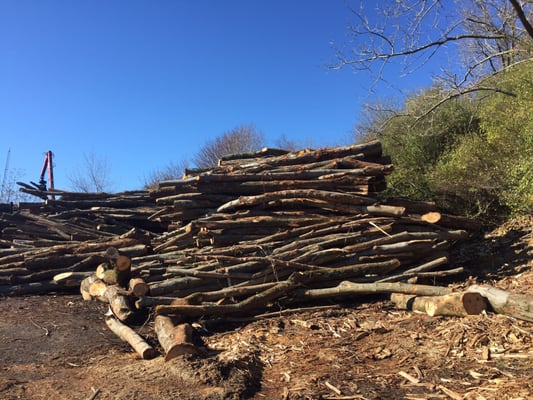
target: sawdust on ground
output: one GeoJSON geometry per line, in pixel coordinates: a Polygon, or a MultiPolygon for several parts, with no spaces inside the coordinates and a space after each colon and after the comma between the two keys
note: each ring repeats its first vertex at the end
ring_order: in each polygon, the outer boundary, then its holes
{"type": "MultiPolygon", "coordinates": [[[[326,304],[324,308],[277,315],[254,321],[215,321],[196,324],[205,352],[197,357],[182,357],[166,362],[160,357],[150,360],[140,360],[132,350],[109,331],[104,321],[105,305],[97,302],[84,302],[79,295],[51,295],[0,299],[0,399],[144,399],[406,399],[533,399],[533,323],[491,313],[463,318],[430,316],[395,309],[385,298],[359,298],[356,303],[326,304]]],[[[506,290],[533,295],[533,217],[525,217],[505,224],[484,237],[461,248],[456,257],[473,277],[454,285],[465,286],[474,283],[489,283],[506,290]]],[[[148,321],[136,329],[154,345],[153,328],[148,321]]]]}

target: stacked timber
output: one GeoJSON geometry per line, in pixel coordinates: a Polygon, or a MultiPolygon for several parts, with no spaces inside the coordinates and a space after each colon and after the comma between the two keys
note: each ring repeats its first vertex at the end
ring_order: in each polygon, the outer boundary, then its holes
{"type": "MultiPolygon", "coordinates": [[[[291,309],[314,302],[379,293],[395,294],[391,297],[399,308],[424,309],[432,315],[466,315],[483,311],[494,292],[486,289],[456,294],[447,286],[434,286],[443,278],[464,273],[462,266],[452,266],[450,249],[481,227],[472,220],[440,213],[432,203],[380,198],[378,193],[385,188],[385,177],[393,170],[390,160],[382,155],[380,142],[374,141],[366,144],[327,149],[294,151],[271,149],[223,157],[215,168],[187,170],[182,180],[161,181],[156,190],[117,193],[75,193],[63,191],[41,191],[24,184],[22,190],[38,197],[43,202],[21,204],[15,211],[9,206],[0,214],[0,296],[80,290],[85,300],[95,299],[109,303],[111,312],[105,319],[109,328],[126,341],[144,358],[152,358],[156,352],[129,326],[148,309],[155,310],[155,329],[167,359],[196,352],[191,339],[191,320],[199,318],[257,317],[273,310],[291,309]]],[[[524,320],[533,318],[526,309],[533,301],[520,299],[521,307],[506,307],[527,311],[510,313],[524,320]]]]}
{"type": "Polygon", "coordinates": [[[183,223],[210,214],[223,204],[240,196],[253,196],[268,193],[282,192],[288,190],[304,190],[331,191],[356,194],[365,196],[382,190],[386,187],[384,177],[392,171],[390,159],[382,156],[380,141],[374,141],[366,144],[327,149],[297,151],[293,152],[277,149],[264,149],[258,152],[233,155],[222,158],[217,167],[205,170],[189,169],[182,180],[163,181],[159,183],[159,188],[151,194],[156,199],[156,203],[167,208],[151,218],[160,221],[169,221],[173,223],[183,223]]]}
{"type": "MultiPolygon", "coordinates": [[[[22,191],[38,197],[45,202],[20,204],[18,212],[2,214],[0,220],[0,294],[41,293],[65,288],[50,277],[62,273],[77,273],[80,278],[96,269],[102,259],[84,253],[94,245],[99,249],[114,247],[133,259],[133,270],[149,284],[151,296],[182,297],[205,291],[270,284],[286,279],[296,272],[326,270],[342,271],[340,277],[324,276],[314,285],[335,285],[342,279],[355,279],[359,282],[389,282],[410,279],[427,280],[462,273],[462,268],[448,268],[449,247],[468,237],[468,232],[478,227],[470,220],[439,214],[433,204],[396,199],[378,200],[377,193],[385,187],[385,176],[393,170],[390,160],[383,156],[379,140],[364,144],[327,149],[292,151],[270,149],[224,157],[215,168],[187,170],[183,180],[161,181],[156,190],[117,193],[76,193],[58,190],[42,191],[21,182],[22,191]],[[38,269],[32,261],[35,257],[43,260],[38,269]],[[127,245],[116,245],[125,239],[130,240],[127,245]]],[[[141,303],[159,301],[139,299],[141,303]]]]}

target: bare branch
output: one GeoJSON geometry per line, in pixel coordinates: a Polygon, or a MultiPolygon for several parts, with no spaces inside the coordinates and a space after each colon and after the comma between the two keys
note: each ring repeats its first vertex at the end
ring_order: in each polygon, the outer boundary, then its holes
{"type": "Polygon", "coordinates": [[[528,20],[525,14],[525,12],[523,8],[517,0],[509,0],[522,24],[530,37],[533,39],[533,27],[528,20]]]}
{"type": "Polygon", "coordinates": [[[225,133],[206,143],[195,156],[193,160],[197,167],[202,168],[212,167],[217,165],[219,159],[223,156],[231,154],[259,150],[263,145],[264,140],[263,135],[256,131],[255,125],[241,125],[225,133]]]}
{"type": "Polygon", "coordinates": [[[111,190],[110,169],[108,162],[104,159],[99,157],[93,151],[84,154],[84,164],[68,176],[68,179],[73,189],[83,192],[103,192],[111,190]]]}

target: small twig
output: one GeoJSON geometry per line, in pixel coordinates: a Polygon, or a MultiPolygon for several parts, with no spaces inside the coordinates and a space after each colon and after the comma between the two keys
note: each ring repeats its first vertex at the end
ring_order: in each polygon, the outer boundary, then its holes
{"type": "Polygon", "coordinates": [[[340,395],[342,394],[341,390],[336,387],[329,382],[330,381],[325,381],[324,383],[326,387],[327,387],[338,395],[340,395]]]}
{"type": "Polygon", "coordinates": [[[30,318],[31,319],[29,319],[32,324],[38,328],[39,328],[45,331],[45,336],[49,336],[50,332],[49,331],[46,327],[41,326],[36,323],[30,318]]]}
{"type": "Polygon", "coordinates": [[[94,393],[90,396],[88,400],[95,400],[99,393],[100,393],[100,389],[94,389],[92,386],[91,389],[93,392],[94,393]]]}
{"type": "Polygon", "coordinates": [[[370,221],[369,220],[369,224],[376,228],[377,229],[381,232],[385,234],[386,236],[391,237],[391,235],[381,228],[376,224],[374,222],[370,221]]]}
{"type": "Polygon", "coordinates": [[[398,374],[409,381],[414,384],[416,384],[420,383],[420,380],[411,375],[406,372],[402,371],[399,371],[398,374]]]}
{"type": "Polygon", "coordinates": [[[442,385],[438,385],[437,388],[439,389],[449,397],[455,400],[462,400],[463,398],[463,396],[450,389],[447,388],[442,385]]]}

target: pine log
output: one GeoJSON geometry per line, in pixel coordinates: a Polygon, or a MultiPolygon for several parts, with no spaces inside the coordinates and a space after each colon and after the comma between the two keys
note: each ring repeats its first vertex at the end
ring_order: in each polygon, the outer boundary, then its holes
{"type": "Polygon", "coordinates": [[[479,293],[469,292],[459,292],[441,296],[416,296],[400,293],[391,293],[391,299],[398,308],[424,312],[431,316],[457,316],[478,315],[487,309],[487,302],[479,293]]]}
{"type": "Polygon", "coordinates": [[[214,291],[204,292],[195,292],[183,298],[177,299],[175,297],[174,301],[166,304],[184,304],[197,305],[206,302],[219,302],[224,299],[231,298],[241,298],[259,293],[276,285],[276,282],[270,282],[255,285],[243,286],[234,286],[214,291]]]}
{"type": "Polygon", "coordinates": [[[533,297],[528,295],[513,293],[509,292],[489,286],[482,286],[474,285],[468,288],[468,292],[478,293],[487,299],[493,310],[497,313],[502,314],[526,321],[533,322],[533,297]]]}
{"type": "Polygon", "coordinates": [[[373,204],[375,200],[367,197],[343,193],[322,190],[308,189],[301,189],[299,190],[284,190],[252,196],[241,196],[237,199],[226,203],[218,208],[216,212],[226,212],[241,207],[249,207],[265,203],[279,199],[303,198],[337,202],[338,203],[356,205],[373,204]]]}
{"type": "Polygon", "coordinates": [[[91,282],[88,288],[89,295],[98,300],[107,304],[108,300],[106,296],[107,287],[108,287],[106,283],[100,279],[98,279],[93,282],[91,282]]]}
{"type": "Polygon", "coordinates": [[[191,325],[187,323],[182,323],[176,326],[174,324],[170,317],[161,315],[157,315],[155,318],[154,328],[160,343],[165,353],[165,361],[168,361],[181,355],[192,354],[197,354],[198,350],[192,341],[193,329],[191,325]]]}
{"type": "Polygon", "coordinates": [[[447,295],[433,298],[432,300],[427,302],[425,307],[427,314],[431,316],[438,315],[465,316],[463,315],[477,315],[486,310],[487,308],[487,302],[479,293],[469,292],[462,293],[454,293],[447,295]]]}
{"type": "Polygon", "coordinates": [[[242,182],[226,182],[215,185],[201,182],[198,185],[198,191],[205,193],[240,194],[243,195],[256,195],[267,192],[272,192],[286,190],[289,188],[296,189],[314,189],[331,191],[336,190],[348,192],[361,195],[367,195],[371,192],[381,191],[384,185],[382,182],[370,183],[353,183],[353,179],[339,178],[340,179],[317,180],[313,181],[307,180],[299,180],[267,182],[256,181],[242,182]]]}
{"type": "Polygon", "coordinates": [[[95,273],[98,278],[102,280],[107,284],[112,285],[118,284],[122,287],[127,287],[127,284],[130,278],[130,271],[120,271],[107,263],[102,263],[98,265],[95,273]]]}
{"type": "Polygon", "coordinates": [[[140,355],[142,359],[151,359],[157,356],[156,350],[152,347],[139,335],[132,329],[115,318],[111,316],[112,317],[106,317],[105,322],[112,332],[116,334],[119,338],[123,340],[130,344],[135,351],[140,355]]]}
{"type": "Polygon", "coordinates": [[[277,156],[283,155],[289,153],[290,151],[282,149],[265,147],[257,151],[251,152],[245,152],[233,154],[223,156],[218,160],[222,163],[226,161],[233,160],[240,160],[244,159],[264,157],[277,156]]]}

